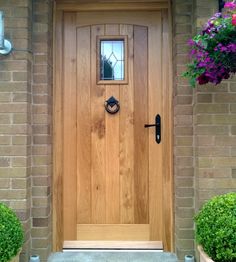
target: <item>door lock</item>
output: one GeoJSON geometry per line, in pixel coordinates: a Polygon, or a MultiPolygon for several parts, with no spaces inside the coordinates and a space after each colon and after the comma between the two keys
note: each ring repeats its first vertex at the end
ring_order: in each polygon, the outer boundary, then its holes
{"type": "Polygon", "coordinates": [[[161,118],[159,114],[157,114],[155,118],[155,124],[145,124],[144,127],[146,128],[155,127],[155,135],[156,141],[159,145],[161,141],[161,118]]]}

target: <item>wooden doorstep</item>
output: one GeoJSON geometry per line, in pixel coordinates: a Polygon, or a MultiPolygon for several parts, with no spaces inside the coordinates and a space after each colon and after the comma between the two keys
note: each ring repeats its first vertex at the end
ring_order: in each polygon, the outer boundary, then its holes
{"type": "Polygon", "coordinates": [[[110,249],[135,250],[163,250],[163,245],[162,241],[64,241],[63,248],[64,249],[110,249]]]}

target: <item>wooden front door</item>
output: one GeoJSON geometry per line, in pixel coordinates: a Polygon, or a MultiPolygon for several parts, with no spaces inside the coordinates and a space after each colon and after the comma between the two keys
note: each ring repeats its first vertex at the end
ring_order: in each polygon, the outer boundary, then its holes
{"type": "MultiPolygon", "coordinates": [[[[61,47],[57,55],[61,56],[60,65],[60,76],[56,77],[61,80],[61,91],[59,101],[61,113],[60,124],[60,153],[62,184],[62,229],[63,241],[80,240],[163,241],[166,249],[170,249],[171,226],[171,195],[170,163],[167,152],[170,138],[165,136],[169,134],[169,112],[167,80],[168,76],[168,44],[167,17],[166,12],[157,11],[149,12],[65,12],[62,18],[61,47]],[[123,62],[122,67],[122,79],[117,80],[113,77],[106,79],[101,79],[101,40],[108,41],[122,41],[123,62]],[[157,113],[161,116],[161,143],[156,142],[155,128],[144,128],[144,124],[154,124],[157,113]],[[119,103],[120,109],[116,114],[111,114],[105,110],[105,103],[110,97],[114,97],[119,103]]],[[[111,47],[111,54],[116,56],[115,51],[111,47]]]]}

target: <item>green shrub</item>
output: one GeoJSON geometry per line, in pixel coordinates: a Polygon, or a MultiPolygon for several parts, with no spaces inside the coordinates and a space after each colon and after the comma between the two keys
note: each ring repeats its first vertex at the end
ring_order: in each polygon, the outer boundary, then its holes
{"type": "Polygon", "coordinates": [[[228,193],[228,194],[217,196],[213,198],[203,205],[202,209],[199,212],[195,217],[196,227],[196,239],[198,244],[202,245],[204,250],[214,261],[219,262],[236,262],[236,193],[228,193]]]}
{"type": "Polygon", "coordinates": [[[12,209],[1,203],[0,204],[0,262],[6,262],[8,261],[15,256],[16,256],[23,244],[23,231],[22,226],[20,221],[12,209]]]}

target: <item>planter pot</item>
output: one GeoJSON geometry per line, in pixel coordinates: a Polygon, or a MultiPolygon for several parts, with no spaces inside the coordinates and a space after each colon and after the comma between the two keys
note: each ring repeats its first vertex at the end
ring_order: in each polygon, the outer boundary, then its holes
{"type": "Polygon", "coordinates": [[[198,249],[200,257],[200,262],[214,262],[203,250],[202,246],[198,246],[198,249]]]}
{"type": "Polygon", "coordinates": [[[18,254],[9,261],[12,262],[19,262],[19,258],[21,251],[21,249],[18,254]]]}

